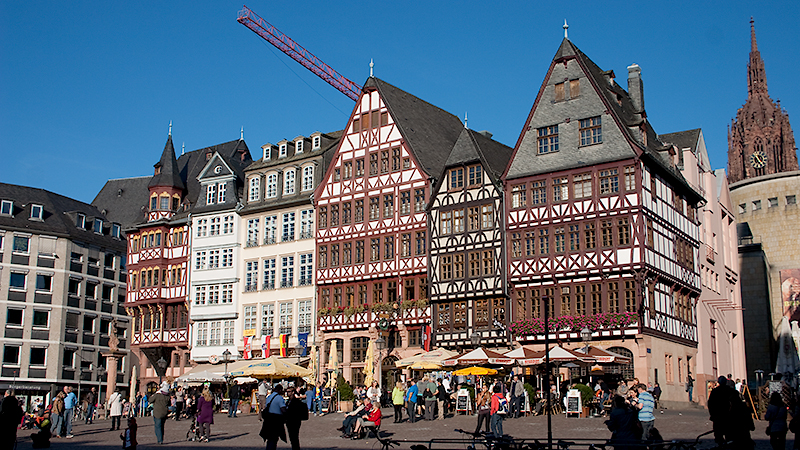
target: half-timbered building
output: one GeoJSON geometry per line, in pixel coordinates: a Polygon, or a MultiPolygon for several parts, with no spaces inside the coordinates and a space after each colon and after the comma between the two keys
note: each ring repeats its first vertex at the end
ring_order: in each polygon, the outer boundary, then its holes
{"type": "Polygon", "coordinates": [[[325,345],[321,353],[325,364],[333,344],[337,348],[342,375],[353,382],[362,382],[364,364],[378,364],[365,359],[368,341],[381,335],[387,343],[387,351],[377,358],[387,367],[388,378],[394,373],[393,359],[420,351],[425,326],[430,326],[430,309],[428,305],[427,243],[429,237],[425,210],[434,178],[438,176],[463,127],[458,118],[377,78],[369,77],[353,111],[331,164],[315,194],[317,217],[316,246],[317,250],[316,273],[318,302],[318,327],[325,345]]]}
{"type": "Polygon", "coordinates": [[[510,158],[512,149],[493,140],[488,132],[478,132],[464,128],[449,155],[442,173],[438,176],[431,195],[429,226],[430,238],[429,261],[429,294],[433,312],[433,342],[440,347],[470,346],[475,333],[481,337],[481,343],[487,345],[507,345],[509,336],[507,332],[508,306],[504,241],[503,193],[500,178],[510,158]]]}
{"type": "Polygon", "coordinates": [[[697,336],[695,306],[701,287],[697,264],[699,243],[696,207],[704,198],[687,183],[676,167],[674,147],[660,142],[645,113],[640,66],[628,66],[628,91],[616,83],[613,71],[603,71],[565,37],[553,59],[515,147],[511,162],[503,175],[508,239],[509,279],[512,285],[513,336],[520,342],[540,343],[544,340],[543,315],[546,307],[551,317],[551,336],[563,341],[580,340],[581,331],[588,327],[595,344],[632,357],[632,367],[623,368],[623,376],[661,383],[665,399],[682,400],[683,386],[678,384],[678,366],[696,354],[697,336]]]}

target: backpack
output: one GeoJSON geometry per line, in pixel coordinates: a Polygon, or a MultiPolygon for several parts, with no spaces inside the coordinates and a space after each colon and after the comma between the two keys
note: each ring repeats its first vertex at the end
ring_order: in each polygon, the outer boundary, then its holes
{"type": "Polygon", "coordinates": [[[505,415],[508,414],[509,410],[508,401],[505,397],[498,397],[498,407],[497,414],[505,415]]]}

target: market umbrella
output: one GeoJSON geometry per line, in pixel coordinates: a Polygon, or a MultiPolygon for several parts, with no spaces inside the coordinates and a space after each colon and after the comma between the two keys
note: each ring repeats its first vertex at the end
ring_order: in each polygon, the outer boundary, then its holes
{"type": "Polygon", "coordinates": [[[525,346],[521,346],[504,354],[505,357],[511,358],[515,360],[518,364],[523,366],[530,365],[534,365],[534,359],[543,357],[545,353],[543,350],[537,351],[525,346]]]}
{"type": "Polygon", "coordinates": [[[630,362],[630,358],[623,355],[600,348],[599,347],[589,346],[587,353],[584,348],[575,349],[575,351],[594,358],[596,363],[602,363],[607,364],[609,363],[626,364],[630,362]]]}
{"type": "Polygon", "coordinates": [[[513,364],[514,360],[501,354],[481,347],[449,359],[445,360],[442,365],[447,366],[472,365],[483,364],[489,364],[508,365],[513,364]]]}
{"type": "Polygon", "coordinates": [[[794,388],[797,388],[797,375],[800,370],[800,359],[794,341],[788,318],[784,316],[781,320],[778,332],[778,352],[775,372],[783,374],[782,380],[794,388]]]}
{"type": "Polygon", "coordinates": [[[311,374],[311,370],[291,363],[274,356],[270,357],[258,362],[248,365],[237,371],[231,372],[231,376],[235,377],[244,376],[248,376],[256,378],[267,378],[272,379],[277,378],[300,377],[304,377],[311,374]]]}
{"type": "MultiPolygon", "coordinates": [[[[550,349],[549,354],[550,363],[558,364],[561,363],[571,363],[580,362],[587,363],[594,362],[595,358],[580,352],[564,348],[560,346],[556,346],[550,349]]],[[[537,365],[545,363],[545,355],[543,351],[541,356],[532,358],[519,363],[522,365],[537,365]]]]}
{"type": "Polygon", "coordinates": [[[498,371],[494,369],[476,366],[472,366],[474,367],[469,367],[457,370],[452,373],[455,375],[494,375],[498,373],[498,371]]]}
{"type": "Polygon", "coordinates": [[[407,367],[412,370],[438,370],[442,368],[441,365],[431,361],[419,361],[407,367]]]}
{"type": "Polygon", "coordinates": [[[135,404],[136,395],[137,379],[137,365],[133,365],[130,380],[130,391],[129,400],[131,404],[135,404]]]}
{"type": "Polygon", "coordinates": [[[366,351],[365,358],[365,365],[363,369],[363,373],[365,374],[365,378],[364,383],[366,386],[370,386],[374,380],[374,371],[375,345],[374,340],[370,340],[366,351]]]}
{"type": "Polygon", "coordinates": [[[338,378],[338,368],[339,364],[338,357],[337,342],[335,339],[331,341],[329,358],[328,365],[332,371],[332,375],[328,382],[328,387],[335,388],[338,378]]]}
{"type": "Polygon", "coordinates": [[[182,375],[175,380],[180,383],[187,382],[223,382],[226,380],[222,374],[211,372],[212,371],[204,371],[189,373],[182,375]]]}
{"type": "Polygon", "coordinates": [[[437,364],[437,365],[441,366],[444,360],[451,358],[459,354],[457,353],[443,348],[439,348],[426,352],[420,353],[416,355],[401,359],[395,362],[396,367],[403,368],[408,367],[421,362],[437,364]]]}
{"type": "Polygon", "coordinates": [[[312,374],[310,376],[310,382],[312,385],[316,385],[318,369],[317,354],[317,346],[312,344],[310,351],[310,357],[312,370],[312,374]]]}

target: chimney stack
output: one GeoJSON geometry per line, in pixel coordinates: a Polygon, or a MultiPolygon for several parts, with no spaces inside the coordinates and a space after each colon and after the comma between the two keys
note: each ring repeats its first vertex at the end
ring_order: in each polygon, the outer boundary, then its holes
{"type": "Polygon", "coordinates": [[[644,112],[643,83],[641,77],[641,68],[635,63],[628,67],[628,93],[635,109],[638,114],[644,112]]]}

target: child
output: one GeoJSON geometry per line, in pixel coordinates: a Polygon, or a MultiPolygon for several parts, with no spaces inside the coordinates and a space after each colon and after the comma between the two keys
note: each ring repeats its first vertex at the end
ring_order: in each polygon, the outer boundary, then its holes
{"type": "Polygon", "coordinates": [[[135,417],[130,417],[128,420],[128,428],[121,433],[120,437],[123,442],[122,446],[123,450],[136,450],[137,444],[136,436],[137,430],[137,423],[135,417]]]}

